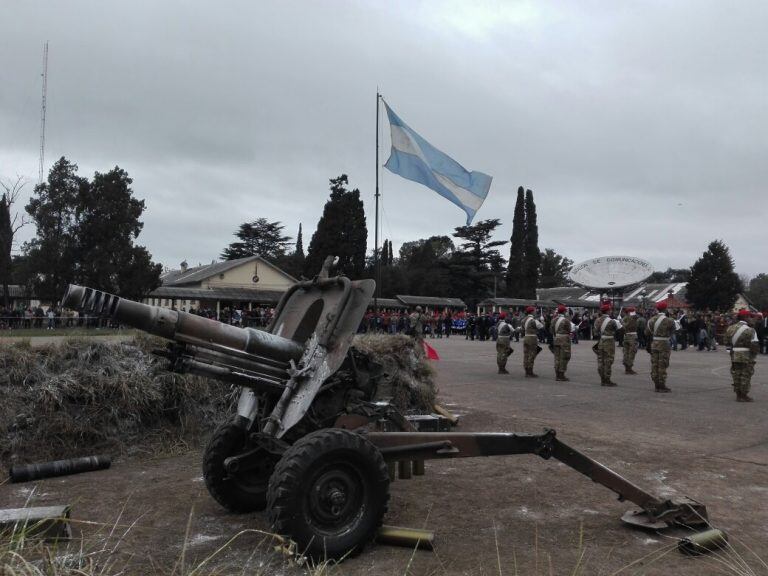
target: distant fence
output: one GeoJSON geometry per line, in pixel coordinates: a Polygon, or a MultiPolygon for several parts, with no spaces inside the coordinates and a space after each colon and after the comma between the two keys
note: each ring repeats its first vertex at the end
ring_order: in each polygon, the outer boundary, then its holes
{"type": "MultiPolygon", "coordinates": [[[[30,317],[16,316],[0,316],[0,330],[20,330],[71,329],[79,328],[92,329],[124,329],[128,327],[109,318],[94,316],[60,316],[48,317],[34,316],[30,317]]],[[[246,317],[239,320],[233,321],[224,318],[220,321],[242,327],[263,328],[269,323],[269,318],[251,317],[246,317]]]]}

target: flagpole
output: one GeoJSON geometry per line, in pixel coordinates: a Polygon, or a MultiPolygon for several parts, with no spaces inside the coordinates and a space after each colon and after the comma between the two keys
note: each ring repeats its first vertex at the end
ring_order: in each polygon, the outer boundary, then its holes
{"type": "Polygon", "coordinates": [[[378,298],[380,294],[381,286],[380,261],[379,248],[379,196],[380,198],[379,186],[379,104],[381,96],[377,88],[376,99],[376,166],[375,173],[376,177],[375,192],[375,237],[374,260],[374,270],[376,283],[376,287],[374,293],[374,323],[378,323],[378,298]]]}

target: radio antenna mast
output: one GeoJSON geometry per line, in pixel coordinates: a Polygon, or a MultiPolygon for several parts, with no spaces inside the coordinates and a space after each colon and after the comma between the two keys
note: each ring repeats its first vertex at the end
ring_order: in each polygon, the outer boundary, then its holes
{"type": "Polygon", "coordinates": [[[44,175],[44,160],[45,138],[46,109],[47,87],[48,59],[48,41],[45,42],[43,58],[42,87],[41,119],[40,138],[39,165],[39,184],[42,184],[44,175]]]}

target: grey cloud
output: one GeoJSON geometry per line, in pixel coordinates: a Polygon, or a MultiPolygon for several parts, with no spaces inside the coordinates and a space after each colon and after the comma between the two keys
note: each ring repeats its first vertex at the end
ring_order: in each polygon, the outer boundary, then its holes
{"type": "MultiPolygon", "coordinates": [[[[579,260],[611,252],[634,254],[651,260],[658,268],[689,266],[715,237],[730,244],[739,270],[753,275],[766,269],[757,247],[764,244],[767,110],[766,100],[768,41],[762,31],[768,8],[763,2],[652,2],[633,5],[604,3],[290,2],[80,2],[62,3],[16,2],[3,10],[15,24],[0,41],[0,176],[36,175],[40,57],[43,40],[51,41],[47,159],[65,155],[80,164],[83,175],[121,165],[135,179],[134,190],[148,205],[141,241],[165,264],[214,259],[241,221],[261,216],[282,221],[291,235],[302,221],[307,242],[327,198],[327,179],[344,172],[364,195],[373,244],[374,96],[377,84],[404,121],[466,166],[495,176],[491,192],[477,218],[500,217],[505,225],[499,237],[509,237],[517,185],[533,188],[538,204],[541,244],[579,260]]],[[[382,171],[384,200],[383,235],[398,243],[434,234],[447,234],[465,221],[462,212],[430,191],[382,171]]],[[[382,121],[382,163],[388,155],[388,130],[382,121]]]]}

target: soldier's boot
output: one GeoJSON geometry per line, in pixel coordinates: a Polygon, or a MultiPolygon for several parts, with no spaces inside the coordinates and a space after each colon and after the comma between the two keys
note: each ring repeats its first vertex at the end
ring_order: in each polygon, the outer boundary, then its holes
{"type": "Polygon", "coordinates": [[[655,391],[658,393],[667,393],[671,392],[671,389],[667,387],[665,383],[660,383],[662,384],[657,384],[656,387],[655,391]]]}
{"type": "Polygon", "coordinates": [[[625,374],[632,375],[637,375],[637,372],[633,370],[634,369],[630,366],[626,366],[625,369],[625,374]]]}
{"type": "Polygon", "coordinates": [[[508,370],[504,367],[499,367],[498,370],[498,374],[509,374],[508,370]]]}
{"type": "Polygon", "coordinates": [[[556,373],[556,381],[571,381],[565,375],[565,371],[561,371],[556,373]]]}
{"type": "Polygon", "coordinates": [[[614,387],[619,385],[609,379],[605,379],[607,380],[603,383],[603,386],[610,387],[614,387]]]}
{"type": "Polygon", "coordinates": [[[745,392],[737,392],[737,401],[740,402],[754,402],[754,399],[751,397],[745,392]]]}

